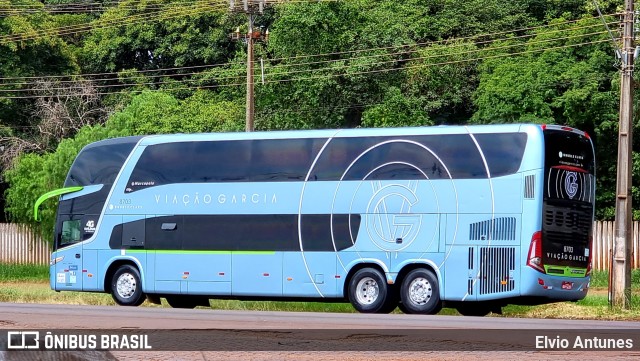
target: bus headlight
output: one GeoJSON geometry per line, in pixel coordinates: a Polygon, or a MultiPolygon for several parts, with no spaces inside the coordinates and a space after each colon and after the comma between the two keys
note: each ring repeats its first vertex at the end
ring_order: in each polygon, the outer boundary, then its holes
{"type": "Polygon", "coordinates": [[[64,259],[64,256],[61,256],[51,260],[50,262],[50,266],[52,266],[60,262],[64,259]]]}

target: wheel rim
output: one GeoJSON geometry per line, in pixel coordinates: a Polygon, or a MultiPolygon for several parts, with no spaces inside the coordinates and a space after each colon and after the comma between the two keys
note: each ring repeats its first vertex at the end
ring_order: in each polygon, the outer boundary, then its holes
{"type": "Polygon", "coordinates": [[[373,278],[369,277],[365,277],[358,282],[356,290],[356,295],[357,301],[361,304],[365,305],[369,305],[373,303],[378,299],[380,292],[379,286],[377,282],[373,278]]]}
{"type": "Polygon", "coordinates": [[[432,287],[429,281],[425,278],[420,277],[415,279],[410,283],[409,288],[409,299],[415,304],[419,305],[423,305],[427,304],[430,300],[432,296],[433,292],[432,287]]]}
{"type": "Polygon", "coordinates": [[[132,274],[128,273],[124,273],[118,277],[116,284],[116,289],[119,296],[126,299],[131,297],[135,293],[137,286],[136,279],[132,274]]]}

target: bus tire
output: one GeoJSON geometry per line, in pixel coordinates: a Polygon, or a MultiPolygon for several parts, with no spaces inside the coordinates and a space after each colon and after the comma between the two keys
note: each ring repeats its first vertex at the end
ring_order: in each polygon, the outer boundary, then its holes
{"type": "Polygon", "coordinates": [[[400,310],[402,312],[406,314],[410,314],[411,312],[406,308],[402,302],[399,302],[398,307],[400,310]]]}
{"type": "Polygon", "coordinates": [[[406,313],[415,314],[437,314],[442,308],[442,303],[440,299],[438,282],[437,278],[432,271],[420,268],[409,272],[403,279],[400,291],[400,296],[402,304],[401,310],[406,313]]]}
{"type": "Polygon", "coordinates": [[[113,299],[118,305],[125,306],[139,306],[145,301],[146,297],[142,290],[142,286],[140,274],[136,267],[126,264],[121,266],[120,266],[114,274],[111,281],[111,291],[113,299]]]}
{"type": "Polygon", "coordinates": [[[357,271],[350,280],[348,290],[348,297],[350,302],[357,311],[363,313],[381,313],[386,310],[384,306],[390,307],[386,303],[388,296],[387,292],[388,290],[386,280],[382,273],[376,269],[372,268],[364,268],[357,271]]]}

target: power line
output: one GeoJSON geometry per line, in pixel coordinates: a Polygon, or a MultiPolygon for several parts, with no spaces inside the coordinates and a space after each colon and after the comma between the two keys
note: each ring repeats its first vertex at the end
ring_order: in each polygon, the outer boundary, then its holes
{"type": "MultiPolygon", "coordinates": [[[[607,33],[604,31],[590,33],[566,36],[557,38],[545,39],[523,43],[511,44],[489,48],[480,48],[449,54],[440,54],[428,55],[404,60],[400,61],[396,59],[389,60],[370,63],[364,65],[371,67],[400,63],[409,63],[424,60],[435,59],[454,55],[459,56],[469,54],[476,54],[489,51],[493,52],[549,43],[586,37],[596,35],[601,35],[607,33]]],[[[198,82],[232,80],[243,78],[239,75],[237,76],[221,77],[210,79],[186,79],[167,81],[125,83],[117,84],[95,85],[94,88],[119,88],[131,86],[171,84],[180,83],[194,83],[198,82]]],[[[316,68],[310,69],[292,70],[281,72],[271,72],[267,73],[268,77],[286,76],[303,73],[315,73],[325,71],[333,71],[351,68],[355,66],[363,66],[359,64],[344,64],[334,67],[316,68]]],[[[189,73],[185,74],[163,75],[157,75],[141,77],[130,77],[125,79],[168,78],[172,76],[201,75],[203,73],[189,73]]],[[[0,89],[0,93],[39,91],[39,89],[0,89]]],[[[39,82],[30,82],[28,83],[6,83],[3,85],[33,85],[39,82]]],[[[81,83],[89,80],[79,80],[77,81],[62,81],[59,83],[81,83]]],[[[470,44],[456,44],[446,49],[450,50],[457,47],[470,44]]],[[[367,55],[349,60],[356,61],[365,58],[369,58],[367,55]]],[[[122,81],[123,78],[107,79],[106,81],[122,81]]],[[[49,90],[61,90],[67,88],[52,88],[49,90]]],[[[344,61],[342,60],[327,61],[334,63],[344,61]]],[[[278,69],[278,65],[269,69],[278,69]]]]}
{"type": "Polygon", "coordinates": [[[223,10],[225,7],[221,5],[215,6],[209,5],[209,2],[200,0],[193,5],[183,8],[171,8],[174,14],[164,14],[168,11],[163,10],[147,12],[127,16],[117,19],[102,19],[92,22],[84,24],[65,26],[56,28],[35,30],[29,32],[23,33],[0,36],[0,44],[5,44],[20,41],[34,40],[45,37],[50,36],[72,35],[98,29],[103,29],[128,25],[136,22],[143,21],[168,20],[176,17],[193,15],[205,10],[223,10]]]}
{"type": "MultiPolygon", "coordinates": [[[[7,80],[50,79],[60,79],[78,77],[103,77],[90,80],[99,81],[120,81],[128,79],[138,79],[194,75],[202,74],[202,72],[179,73],[169,74],[149,75],[145,74],[158,72],[203,69],[207,69],[229,65],[234,63],[217,64],[194,66],[134,71],[132,76],[114,78],[121,72],[111,72],[87,74],[20,77],[10,77],[0,78],[4,83],[0,85],[27,85],[37,83],[32,81],[18,82],[6,82],[7,80]]],[[[298,67],[304,65],[314,65],[335,62],[341,62],[346,60],[355,61],[362,59],[403,55],[407,55],[424,50],[429,48],[414,48],[399,52],[360,56],[347,59],[334,59],[303,63],[281,64],[269,67],[271,70],[282,68],[298,67]]],[[[518,36],[481,41],[472,44],[483,45],[493,42],[509,40],[523,39],[540,35],[538,34],[527,34],[518,36]]],[[[573,38],[600,34],[600,32],[585,34],[580,34],[572,36],[541,40],[525,43],[530,45],[573,38]]],[[[580,30],[600,26],[600,24],[589,25],[549,31],[544,35],[580,30]]],[[[449,39],[449,44],[441,49],[450,49],[467,46],[472,43],[462,43],[459,39],[469,39],[467,38],[449,39]]],[[[486,49],[477,49],[472,52],[521,46],[521,43],[486,49]]],[[[409,59],[393,60],[389,62],[405,62],[432,57],[442,56],[441,54],[426,57],[409,59]]],[[[367,52],[391,49],[391,46],[381,48],[361,49],[357,52],[367,52]]],[[[318,57],[338,54],[336,53],[319,54],[309,55],[306,57],[318,57]]],[[[443,42],[422,42],[415,45],[429,45],[443,42]]],[[[58,80],[58,83],[76,82],[79,80],[58,80]]],[[[274,60],[283,60],[296,59],[300,57],[280,58],[274,60]]],[[[524,29],[516,29],[509,32],[514,33],[522,32],[524,29]]],[[[494,34],[480,34],[475,37],[486,37],[494,34]]],[[[133,83],[130,85],[140,85],[140,83],[133,83]]],[[[508,34],[506,31],[498,34],[508,34]]],[[[273,75],[282,73],[269,73],[273,75]]],[[[269,59],[272,63],[274,59],[269,59]]]]}
{"type": "MultiPolygon", "coordinates": [[[[593,41],[539,49],[534,49],[505,54],[492,55],[481,57],[433,63],[413,65],[401,68],[380,69],[347,73],[340,73],[320,75],[316,75],[304,77],[274,80],[267,80],[264,84],[272,84],[299,81],[308,81],[336,77],[360,75],[383,73],[413,69],[423,68],[456,64],[506,57],[512,57],[518,55],[530,54],[552,50],[566,49],[602,43],[610,40],[607,39],[593,41]]],[[[190,90],[240,86],[247,85],[243,82],[241,83],[209,85],[201,85],[189,87],[178,87],[169,89],[166,91],[190,90]]],[[[3,99],[25,99],[46,98],[52,95],[31,95],[29,96],[18,96],[0,97],[3,99]]],[[[146,91],[150,89],[143,89],[137,90],[129,89],[127,93],[140,93],[146,91]]],[[[120,92],[97,92],[96,95],[107,95],[119,93],[120,92]]],[[[82,94],[68,94],[69,97],[74,96],[83,95],[82,94]]]]}

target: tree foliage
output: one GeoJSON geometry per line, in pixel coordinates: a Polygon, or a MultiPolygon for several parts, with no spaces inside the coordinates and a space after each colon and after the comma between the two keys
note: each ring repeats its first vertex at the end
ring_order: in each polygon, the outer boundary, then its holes
{"type": "Polygon", "coordinates": [[[179,100],[168,94],[157,92],[145,92],[133,98],[131,104],[121,111],[116,113],[103,125],[84,126],[74,137],[63,140],[54,152],[39,154],[32,153],[23,155],[14,167],[5,172],[5,179],[11,186],[6,193],[6,211],[10,213],[12,221],[29,224],[38,229],[47,240],[53,229],[56,205],[55,201],[48,201],[42,207],[42,222],[38,223],[33,220],[33,206],[37,198],[48,191],[62,187],[65,177],[75,157],[84,146],[92,142],[103,139],[123,136],[161,133],[238,131],[244,128],[244,113],[243,104],[213,99],[204,93],[197,93],[186,100],[179,100]]]}
{"type": "MultiPolygon", "coordinates": [[[[616,82],[617,74],[612,69],[611,49],[604,33],[599,38],[606,41],[590,45],[587,49],[576,45],[584,42],[585,34],[592,32],[598,20],[587,18],[568,25],[564,19],[555,20],[560,25],[540,30],[524,44],[510,48],[515,54],[484,61],[479,84],[474,94],[474,102],[477,108],[471,120],[478,123],[530,122],[568,125],[586,131],[592,135],[597,151],[597,189],[598,217],[611,218],[614,199],[611,192],[615,189],[615,179],[616,149],[608,146],[617,136],[618,98],[616,82]],[[561,39],[557,36],[557,32],[566,28],[561,39]]],[[[504,51],[504,44],[495,44],[499,51],[504,51]]]]}
{"type": "MultiPolygon", "coordinates": [[[[348,0],[273,3],[262,15],[256,17],[255,28],[269,33],[269,41],[255,41],[255,88],[256,128],[262,130],[521,122],[566,124],[589,132],[597,146],[598,218],[611,219],[615,197],[616,150],[619,76],[612,43],[592,0],[348,0]]],[[[244,128],[247,51],[242,38],[247,31],[246,14],[228,12],[228,2],[165,0],[92,1],[92,12],[59,11],[72,0],[0,0],[0,137],[28,145],[39,139],[38,125],[54,125],[45,147],[14,152],[22,155],[4,175],[11,188],[6,192],[8,214],[16,222],[30,222],[33,201],[42,193],[62,186],[63,178],[77,152],[89,142],[110,137],[138,134],[240,131],[244,128]],[[73,97],[60,97],[66,89],[79,87],[83,81],[91,81],[98,99],[87,108],[72,106],[73,97]],[[82,116],[65,117],[65,108],[100,112],[88,122],[44,122],[53,119],[88,119],[82,116]],[[55,85],[49,93],[37,87],[36,80],[55,85]],[[236,28],[242,35],[238,42],[228,37],[236,28]]],[[[599,0],[599,7],[615,36],[618,18],[606,15],[620,10],[619,0],[599,0]]],[[[56,203],[49,201],[43,211],[45,220],[40,229],[49,233],[56,203]]],[[[633,193],[640,197],[640,189],[635,181],[633,193]]],[[[634,180],[640,175],[640,166],[635,165],[634,180]]]]}

